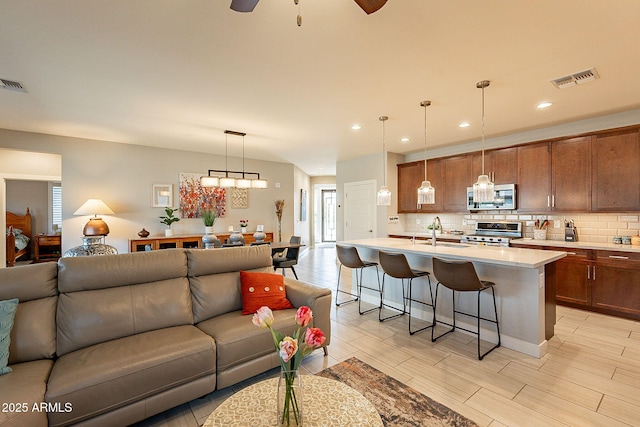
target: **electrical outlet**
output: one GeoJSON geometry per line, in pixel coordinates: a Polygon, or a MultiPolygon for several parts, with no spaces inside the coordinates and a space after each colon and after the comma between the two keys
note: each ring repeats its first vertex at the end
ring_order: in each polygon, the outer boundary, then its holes
{"type": "Polygon", "coordinates": [[[561,221],[559,220],[554,220],[554,228],[561,228],[561,221]]]}
{"type": "Polygon", "coordinates": [[[421,224],[421,219],[419,218],[416,219],[416,223],[417,225],[421,224]]]}

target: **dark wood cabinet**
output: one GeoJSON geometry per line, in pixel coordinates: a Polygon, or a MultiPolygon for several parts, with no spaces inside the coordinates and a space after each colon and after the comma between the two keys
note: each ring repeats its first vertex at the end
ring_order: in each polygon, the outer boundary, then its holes
{"type": "MultiPolygon", "coordinates": [[[[556,262],[556,297],[557,301],[571,303],[586,306],[590,304],[591,298],[591,272],[593,264],[591,260],[592,256],[590,250],[583,250],[567,251],[567,256],[556,262]]],[[[560,248],[549,248],[553,250],[566,251],[566,249],[560,248]]]]}
{"type": "MultiPolygon", "coordinates": [[[[435,191],[435,204],[426,204],[418,206],[418,213],[438,213],[443,211],[443,203],[446,183],[444,183],[443,178],[442,161],[439,159],[427,160],[427,177],[435,191]]],[[[420,185],[424,179],[424,169],[422,169],[422,174],[419,185],[420,185]]],[[[421,162],[423,168],[425,162],[421,162]]],[[[416,198],[417,196],[417,186],[416,188],[416,198]]]]}
{"type": "Polygon", "coordinates": [[[424,161],[416,161],[397,165],[397,170],[398,176],[397,180],[398,184],[398,213],[414,213],[418,211],[417,200],[417,191],[424,177],[424,161]]]}
{"type": "Polygon", "coordinates": [[[54,261],[61,257],[61,235],[47,235],[41,234],[34,237],[35,243],[35,262],[48,261],[54,261]]]}
{"type": "Polygon", "coordinates": [[[552,181],[551,202],[551,210],[563,212],[587,212],[591,210],[591,161],[592,137],[579,137],[565,140],[555,141],[551,144],[552,181]]]}
{"type": "Polygon", "coordinates": [[[550,143],[538,143],[518,147],[517,194],[517,207],[519,212],[544,212],[550,210],[551,206],[551,148],[550,143]]]}
{"type": "Polygon", "coordinates": [[[472,186],[475,180],[472,174],[472,155],[464,155],[460,156],[450,157],[442,159],[443,178],[446,191],[440,193],[443,198],[443,212],[463,212],[467,211],[467,187],[472,186]]]}
{"type": "MultiPolygon", "coordinates": [[[[488,175],[494,184],[513,184],[517,182],[517,147],[508,148],[485,151],[485,174],[488,175]]],[[[472,177],[474,182],[482,172],[482,152],[473,153],[473,166],[472,177]]]]}
{"type": "Polygon", "coordinates": [[[629,252],[605,251],[597,251],[597,256],[592,275],[591,306],[605,313],[618,313],[636,319],[640,319],[640,254],[629,252]]]}
{"type": "Polygon", "coordinates": [[[593,144],[592,157],[593,170],[592,175],[593,183],[592,210],[602,212],[640,211],[640,142],[637,128],[630,130],[625,130],[597,135],[593,144]]]}

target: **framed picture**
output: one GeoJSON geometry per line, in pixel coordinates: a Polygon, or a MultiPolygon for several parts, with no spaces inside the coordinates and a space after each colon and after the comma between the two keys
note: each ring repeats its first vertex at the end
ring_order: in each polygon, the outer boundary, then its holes
{"type": "Polygon", "coordinates": [[[152,207],[173,207],[173,191],[172,184],[152,184],[152,207]]]}
{"type": "Polygon", "coordinates": [[[202,187],[200,181],[201,174],[197,173],[179,173],[179,200],[180,216],[183,218],[201,218],[203,210],[216,210],[218,217],[225,217],[227,205],[226,202],[226,189],[218,187],[202,187]]]}
{"type": "Polygon", "coordinates": [[[300,221],[306,221],[307,217],[307,194],[306,190],[302,189],[300,191],[300,221]]]}

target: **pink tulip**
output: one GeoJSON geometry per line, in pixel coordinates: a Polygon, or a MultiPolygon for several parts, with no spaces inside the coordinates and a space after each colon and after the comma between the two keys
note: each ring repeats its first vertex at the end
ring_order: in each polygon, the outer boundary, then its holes
{"type": "Polygon", "coordinates": [[[296,322],[299,326],[304,327],[305,327],[311,322],[312,318],[313,318],[311,309],[307,306],[302,306],[297,310],[296,315],[296,322]]]}
{"type": "Polygon", "coordinates": [[[279,344],[280,349],[279,353],[281,358],[283,362],[288,362],[296,353],[298,349],[298,345],[297,341],[287,335],[279,344]]]}
{"type": "Polygon", "coordinates": [[[313,348],[317,348],[323,345],[326,339],[323,332],[320,328],[307,328],[305,335],[305,343],[307,347],[313,348]]]}
{"type": "Polygon", "coordinates": [[[273,323],[274,319],[273,314],[270,308],[266,306],[261,306],[263,307],[259,308],[252,318],[252,323],[259,327],[266,328],[270,327],[273,323]]]}

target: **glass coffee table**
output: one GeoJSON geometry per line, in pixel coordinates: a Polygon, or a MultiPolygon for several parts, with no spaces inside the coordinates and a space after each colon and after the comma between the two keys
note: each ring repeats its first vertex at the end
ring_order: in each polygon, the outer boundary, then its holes
{"type": "MultiPolygon", "coordinates": [[[[318,426],[328,427],[359,426],[375,427],[383,425],[381,418],[372,403],[357,391],[343,383],[334,380],[312,375],[303,375],[302,379],[303,389],[303,425],[307,427],[318,426]]],[[[276,401],[278,378],[272,378],[251,385],[232,395],[213,411],[202,427],[233,426],[247,426],[252,427],[277,426],[276,401]]]]}

